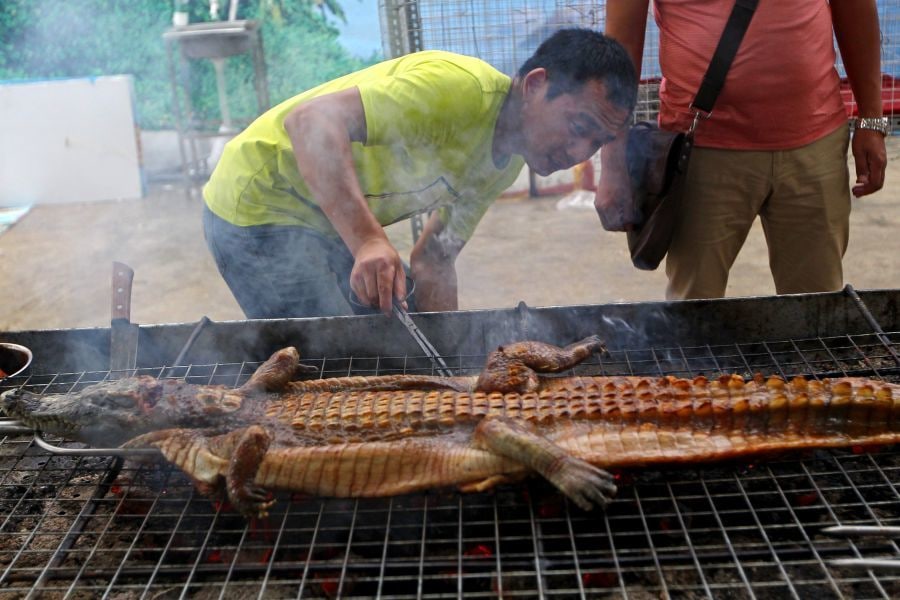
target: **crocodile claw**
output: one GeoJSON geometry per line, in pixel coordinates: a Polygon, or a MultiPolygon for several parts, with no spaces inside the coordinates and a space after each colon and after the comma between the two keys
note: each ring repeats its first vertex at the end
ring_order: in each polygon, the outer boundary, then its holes
{"type": "Polygon", "coordinates": [[[592,335],[582,340],[582,343],[586,344],[592,352],[595,352],[601,355],[608,356],[609,352],[603,339],[601,339],[599,335],[592,335]]]}
{"type": "Polygon", "coordinates": [[[248,485],[234,488],[229,486],[228,493],[229,498],[234,507],[242,514],[248,517],[253,517],[264,518],[268,516],[268,510],[274,505],[275,500],[270,497],[268,491],[261,487],[248,485]]]}
{"type": "Polygon", "coordinates": [[[553,484],[583,510],[591,510],[595,505],[604,508],[611,502],[617,491],[617,487],[613,482],[613,476],[609,473],[575,457],[567,456],[552,479],[553,484]]]}

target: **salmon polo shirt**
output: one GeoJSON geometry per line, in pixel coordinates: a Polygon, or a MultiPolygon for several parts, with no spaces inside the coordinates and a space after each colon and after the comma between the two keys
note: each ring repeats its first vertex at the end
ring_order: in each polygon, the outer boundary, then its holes
{"type": "MultiPolygon", "coordinates": [[[[831,11],[827,0],[777,0],[759,2],[709,119],[701,121],[696,133],[696,145],[715,148],[753,150],[783,150],[801,147],[819,139],[846,123],[848,117],[840,95],[840,79],[836,70],[831,11]]],[[[686,131],[693,120],[690,108],[734,4],[734,0],[654,0],[654,14],[660,30],[660,63],[663,79],[661,86],[659,123],[664,129],[686,131]]]]}

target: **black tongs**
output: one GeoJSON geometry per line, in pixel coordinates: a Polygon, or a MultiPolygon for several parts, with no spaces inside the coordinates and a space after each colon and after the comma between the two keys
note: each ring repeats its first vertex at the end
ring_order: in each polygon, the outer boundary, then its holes
{"type": "Polygon", "coordinates": [[[393,301],[393,313],[397,318],[406,328],[414,339],[431,362],[436,372],[441,376],[450,377],[452,374],[446,363],[427,338],[415,324],[413,320],[399,302],[395,298],[393,301]]]}

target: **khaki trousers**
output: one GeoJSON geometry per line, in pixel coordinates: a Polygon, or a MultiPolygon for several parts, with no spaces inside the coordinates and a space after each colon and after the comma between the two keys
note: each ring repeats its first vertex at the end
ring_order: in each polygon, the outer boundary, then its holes
{"type": "Polygon", "coordinates": [[[757,216],[761,219],[769,252],[769,264],[778,294],[817,292],[838,290],[843,286],[842,259],[847,247],[849,234],[850,192],[847,159],[850,128],[843,126],[831,134],[804,147],[785,151],[749,151],[694,148],[687,173],[682,206],[666,261],[666,271],[669,281],[666,294],[667,299],[712,298],[724,296],[730,270],[757,216]]]}

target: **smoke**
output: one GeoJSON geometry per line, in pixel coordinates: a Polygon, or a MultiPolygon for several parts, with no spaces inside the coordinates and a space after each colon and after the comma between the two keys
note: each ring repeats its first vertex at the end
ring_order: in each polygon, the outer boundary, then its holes
{"type": "Polygon", "coordinates": [[[667,374],[676,374],[687,375],[693,372],[694,365],[689,365],[679,347],[670,344],[671,340],[669,335],[660,337],[660,332],[672,332],[677,331],[675,320],[661,310],[653,310],[642,314],[639,320],[629,322],[622,318],[604,315],[601,319],[606,329],[601,335],[606,342],[610,355],[610,362],[614,364],[617,372],[660,375],[667,374]]]}

